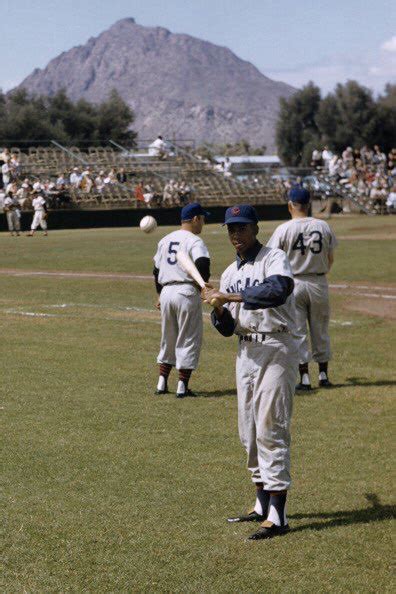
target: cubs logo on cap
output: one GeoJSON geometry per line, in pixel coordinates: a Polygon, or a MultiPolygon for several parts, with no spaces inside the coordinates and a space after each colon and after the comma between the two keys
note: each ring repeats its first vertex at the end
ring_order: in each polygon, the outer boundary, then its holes
{"type": "Polygon", "coordinates": [[[258,218],[257,213],[254,207],[250,205],[235,205],[227,209],[225,215],[225,220],[224,225],[235,223],[239,223],[244,224],[253,223],[253,224],[258,222],[258,218]]]}

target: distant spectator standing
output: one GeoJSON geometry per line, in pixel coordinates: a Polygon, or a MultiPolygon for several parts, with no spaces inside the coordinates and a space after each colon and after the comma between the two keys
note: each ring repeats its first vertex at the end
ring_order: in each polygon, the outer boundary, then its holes
{"type": "Polygon", "coordinates": [[[329,164],[332,157],[333,157],[333,153],[329,150],[327,146],[325,146],[322,152],[322,158],[324,167],[327,169],[329,168],[329,164]]]}
{"type": "Polygon", "coordinates": [[[312,167],[316,168],[320,168],[322,165],[323,164],[322,155],[321,151],[317,149],[314,149],[312,153],[311,163],[312,167]]]}

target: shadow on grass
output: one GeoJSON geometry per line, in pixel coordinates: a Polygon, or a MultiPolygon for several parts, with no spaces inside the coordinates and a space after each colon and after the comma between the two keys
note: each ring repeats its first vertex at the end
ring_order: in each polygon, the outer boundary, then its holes
{"type": "Polygon", "coordinates": [[[210,398],[227,397],[231,397],[235,396],[236,398],[236,388],[232,388],[230,389],[218,390],[214,390],[212,391],[208,390],[204,392],[196,392],[197,397],[210,398]]]}
{"type": "Polygon", "coordinates": [[[360,524],[366,524],[374,522],[379,522],[396,518],[396,505],[382,505],[376,494],[364,494],[370,505],[363,509],[332,512],[297,514],[290,514],[288,518],[295,519],[307,519],[316,518],[320,521],[315,521],[304,525],[293,528],[293,532],[298,532],[306,530],[318,530],[318,531],[340,526],[346,526],[360,524]],[[324,523],[319,520],[329,520],[324,523]]]}
{"type": "Polygon", "coordinates": [[[353,377],[349,377],[351,378],[346,378],[346,384],[339,384],[339,386],[391,386],[396,385],[396,380],[367,380],[367,378],[353,377]]]}

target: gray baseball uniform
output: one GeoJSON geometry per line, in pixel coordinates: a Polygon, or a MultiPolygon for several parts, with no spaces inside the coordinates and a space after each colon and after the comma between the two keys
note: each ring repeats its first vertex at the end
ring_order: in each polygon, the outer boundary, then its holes
{"type": "Polygon", "coordinates": [[[326,275],[329,269],[329,254],[335,249],[337,242],[334,233],[325,221],[311,217],[294,218],[277,227],[267,244],[268,247],[279,248],[285,251],[289,258],[295,281],[294,293],[296,302],[297,324],[300,364],[307,363],[313,358],[316,362],[321,363],[329,361],[331,357],[330,342],[328,330],[330,313],[328,287],[326,275]],[[308,339],[307,322],[309,326],[312,354],[309,347],[308,339]]]}
{"type": "Polygon", "coordinates": [[[16,198],[11,196],[7,196],[4,201],[4,208],[6,212],[6,216],[9,230],[12,234],[14,231],[19,234],[20,228],[20,218],[19,203],[16,198]]]}
{"type": "Polygon", "coordinates": [[[265,490],[282,491],[290,487],[290,425],[293,398],[298,366],[298,353],[295,338],[295,307],[292,293],[293,277],[287,256],[280,250],[263,247],[258,241],[243,262],[239,258],[227,268],[221,278],[220,291],[226,293],[241,293],[243,303],[228,303],[221,318],[217,319],[215,312],[211,315],[214,326],[225,336],[237,334],[239,341],[236,369],[238,404],[238,422],[240,439],[247,452],[249,469],[254,483],[263,483],[265,490]]]}
{"type": "Polygon", "coordinates": [[[209,253],[202,239],[198,236],[189,231],[181,229],[167,235],[159,242],[157,251],[154,258],[155,267],[159,270],[158,281],[162,288],[160,295],[160,299],[162,323],[162,333],[160,351],[157,359],[158,363],[166,363],[179,369],[196,369],[199,359],[202,341],[203,326],[202,319],[202,308],[200,290],[191,278],[178,264],[176,257],[178,250],[182,249],[195,261],[201,258],[209,258],[209,253]]]}
{"type": "Polygon", "coordinates": [[[45,208],[46,202],[44,198],[40,195],[39,195],[32,200],[32,205],[34,210],[34,214],[31,226],[32,231],[36,230],[40,226],[45,232],[47,229],[47,223],[45,217],[45,208]]]}

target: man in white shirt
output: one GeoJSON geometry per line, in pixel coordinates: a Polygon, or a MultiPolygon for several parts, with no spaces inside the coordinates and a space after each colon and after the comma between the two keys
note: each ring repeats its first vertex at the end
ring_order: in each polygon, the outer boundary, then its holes
{"type": "Polygon", "coordinates": [[[327,146],[325,146],[322,152],[322,158],[324,166],[327,170],[329,168],[329,164],[332,157],[333,157],[333,153],[329,150],[327,146]]]}
{"type": "Polygon", "coordinates": [[[69,179],[70,183],[70,185],[74,187],[74,188],[78,188],[80,184],[81,180],[81,176],[78,167],[74,167],[69,179]]]}
{"type": "Polygon", "coordinates": [[[150,156],[154,156],[158,157],[163,158],[166,156],[166,145],[161,135],[159,135],[156,140],[152,142],[149,146],[149,150],[148,151],[150,156]]]}
{"type": "Polygon", "coordinates": [[[160,241],[154,259],[154,268],[153,272],[158,296],[157,308],[161,310],[162,326],[162,333],[160,350],[157,361],[159,365],[159,377],[156,394],[168,394],[168,378],[172,367],[176,367],[179,373],[176,397],[195,396],[188,388],[191,372],[197,367],[201,350],[203,327],[200,289],[189,275],[179,266],[176,256],[179,250],[185,251],[195,263],[205,282],[210,278],[210,260],[207,248],[200,236],[207,214],[199,203],[193,203],[184,207],[181,212],[181,229],[168,234],[160,241]]]}
{"type": "Polygon", "coordinates": [[[47,217],[47,207],[46,202],[42,195],[36,191],[35,194],[36,194],[32,201],[32,205],[34,210],[34,214],[31,226],[31,230],[28,234],[28,236],[33,236],[35,231],[36,231],[39,225],[44,232],[44,236],[48,236],[46,219],[47,217]]]}

